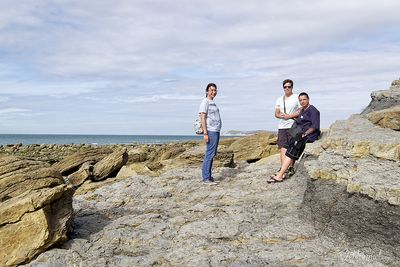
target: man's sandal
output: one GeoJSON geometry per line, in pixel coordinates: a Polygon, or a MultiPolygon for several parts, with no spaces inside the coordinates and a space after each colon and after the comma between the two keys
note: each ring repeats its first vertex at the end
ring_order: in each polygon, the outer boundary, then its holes
{"type": "Polygon", "coordinates": [[[293,166],[292,166],[288,168],[287,173],[288,177],[290,177],[294,175],[295,174],[295,170],[293,166]]]}

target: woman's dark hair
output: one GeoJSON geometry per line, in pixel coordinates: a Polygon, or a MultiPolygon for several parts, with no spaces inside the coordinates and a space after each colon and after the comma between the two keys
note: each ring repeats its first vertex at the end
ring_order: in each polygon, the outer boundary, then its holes
{"type": "Polygon", "coordinates": [[[283,87],[286,83],[290,83],[292,88],[293,88],[294,83],[293,82],[291,79],[285,79],[283,82],[283,87]]]}
{"type": "Polygon", "coordinates": [[[299,97],[302,96],[306,96],[307,98],[308,99],[309,99],[309,95],[305,92],[301,92],[299,95],[299,97]]]}
{"type": "Polygon", "coordinates": [[[206,87],[206,96],[207,98],[207,93],[210,87],[215,87],[217,90],[217,88],[216,84],[212,83],[209,83],[206,87]]]}

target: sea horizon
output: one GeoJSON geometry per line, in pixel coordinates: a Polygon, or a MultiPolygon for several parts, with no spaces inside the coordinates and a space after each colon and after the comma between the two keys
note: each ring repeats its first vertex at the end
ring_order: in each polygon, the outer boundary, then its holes
{"type": "MultiPolygon", "coordinates": [[[[120,144],[163,144],[172,142],[189,141],[200,141],[204,138],[200,135],[135,135],[101,134],[0,134],[0,145],[11,145],[20,144],[24,145],[37,144],[56,144],[60,145],[77,144],[107,145],[120,144]]],[[[235,137],[230,135],[228,136],[222,136],[222,138],[227,137],[235,137]]]]}

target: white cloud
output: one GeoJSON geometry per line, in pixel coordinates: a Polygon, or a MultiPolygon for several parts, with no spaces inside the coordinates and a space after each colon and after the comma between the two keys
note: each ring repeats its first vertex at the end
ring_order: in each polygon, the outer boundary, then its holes
{"type": "Polygon", "coordinates": [[[26,109],[12,108],[6,108],[4,109],[0,109],[0,114],[16,113],[24,112],[28,112],[30,111],[26,109]]]}
{"type": "Polygon", "coordinates": [[[86,97],[86,99],[95,101],[103,103],[153,103],[168,100],[166,101],[171,101],[200,100],[199,95],[171,95],[168,94],[164,95],[142,96],[134,97],[136,96],[118,97],[108,98],[90,97],[86,97]]]}
{"type": "Polygon", "coordinates": [[[6,81],[4,82],[0,81],[0,94],[17,95],[32,95],[30,96],[39,95],[43,95],[57,97],[64,97],[72,95],[76,95],[85,94],[93,92],[98,88],[102,88],[104,85],[104,83],[98,82],[73,82],[65,81],[67,82],[47,81],[39,81],[35,80],[29,81],[21,81],[17,80],[15,81],[6,81]]]}
{"type": "Polygon", "coordinates": [[[10,99],[11,98],[7,97],[0,96],[0,104],[2,102],[6,102],[10,100],[10,99]]]}
{"type": "Polygon", "coordinates": [[[5,109],[0,109],[0,118],[2,118],[4,120],[13,119],[19,117],[31,117],[31,111],[27,109],[15,108],[3,108],[5,109]]]}
{"type": "MultiPolygon", "coordinates": [[[[219,88],[218,102],[222,111],[230,111],[222,114],[225,129],[276,129],[276,122],[271,114],[275,100],[281,93],[280,82],[289,76],[295,80],[295,89],[308,91],[327,116],[323,121],[328,124],[359,110],[368,103],[370,90],[385,89],[392,80],[399,77],[400,59],[399,13],[400,3],[396,0],[322,1],[249,1],[243,2],[200,0],[190,1],[178,0],[170,2],[136,0],[98,1],[59,0],[15,1],[6,0],[0,3],[0,9],[9,11],[0,14],[0,102],[5,103],[18,99],[18,109],[28,107],[34,112],[55,115],[64,118],[76,117],[70,127],[83,127],[79,119],[95,109],[97,117],[91,117],[93,125],[100,125],[105,116],[111,121],[120,120],[120,126],[113,125],[113,131],[125,131],[124,120],[129,125],[157,119],[164,111],[170,115],[163,120],[169,125],[174,125],[168,133],[191,134],[192,116],[208,82],[216,82],[219,88]],[[340,101],[346,91],[351,91],[353,101],[340,101]],[[108,117],[111,112],[121,117],[108,117]]],[[[53,126],[47,121],[34,121],[50,131],[53,126]]],[[[151,134],[157,126],[153,125],[149,130],[141,129],[145,133],[151,134]]]]}

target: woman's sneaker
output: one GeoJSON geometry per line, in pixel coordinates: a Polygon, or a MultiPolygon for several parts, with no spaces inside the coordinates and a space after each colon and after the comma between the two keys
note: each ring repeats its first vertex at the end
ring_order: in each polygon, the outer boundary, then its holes
{"type": "Polygon", "coordinates": [[[212,182],[214,182],[218,184],[220,182],[218,181],[214,181],[216,180],[212,177],[208,179],[212,182]]]}
{"type": "Polygon", "coordinates": [[[209,186],[214,185],[218,185],[218,183],[213,181],[209,179],[207,180],[203,180],[203,182],[202,180],[203,184],[207,185],[211,185],[209,186]]]}

